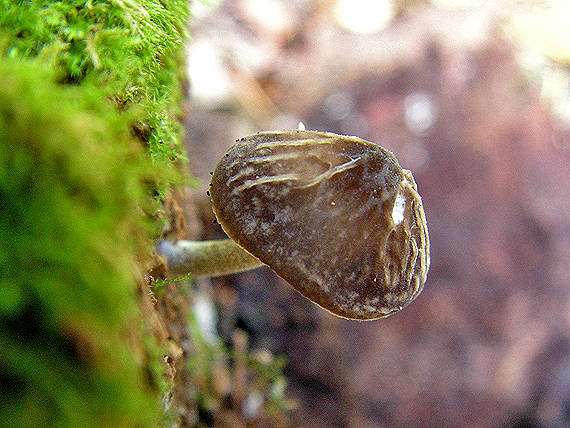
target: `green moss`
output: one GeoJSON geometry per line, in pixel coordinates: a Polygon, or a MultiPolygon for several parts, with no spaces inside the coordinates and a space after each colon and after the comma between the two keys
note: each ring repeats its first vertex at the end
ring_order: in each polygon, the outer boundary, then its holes
{"type": "Polygon", "coordinates": [[[60,82],[90,87],[102,96],[113,97],[125,110],[139,105],[144,111],[142,119],[149,127],[148,142],[152,159],[156,162],[167,162],[184,158],[179,136],[180,126],[176,116],[180,97],[179,78],[179,59],[185,34],[184,27],[188,13],[186,1],[174,0],[151,1],[147,0],[99,1],[16,1],[0,0],[0,28],[8,36],[5,49],[8,56],[21,58],[38,56],[51,63],[57,70],[57,78],[60,82]]]}
{"type": "Polygon", "coordinates": [[[156,359],[160,352],[155,345],[139,338],[143,329],[138,308],[134,275],[137,254],[142,254],[159,227],[152,217],[158,205],[156,197],[182,178],[176,162],[183,159],[178,118],[180,63],[187,7],[186,1],[10,1],[0,0],[0,397],[0,426],[152,426],[158,421],[161,404],[160,382],[148,378],[157,375],[156,361],[145,363],[145,356],[156,359]]]}
{"type": "Polygon", "coordinates": [[[143,385],[141,371],[122,337],[127,322],[137,318],[132,271],[139,233],[146,228],[138,207],[145,204],[144,178],[152,165],[133,142],[125,125],[128,115],[117,115],[111,103],[96,103],[89,91],[71,90],[51,84],[51,73],[34,64],[6,60],[0,63],[0,253],[0,364],[2,374],[0,410],[0,420],[14,420],[16,426],[45,426],[46,422],[69,426],[97,423],[117,425],[148,422],[158,407],[155,396],[143,385]]]}

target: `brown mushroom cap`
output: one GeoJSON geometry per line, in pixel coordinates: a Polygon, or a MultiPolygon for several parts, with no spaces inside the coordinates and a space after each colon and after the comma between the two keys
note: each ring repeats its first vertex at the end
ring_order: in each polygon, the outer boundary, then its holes
{"type": "Polygon", "coordinates": [[[224,231],[242,247],[266,264],[304,296],[337,316],[361,320],[384,318],[400,310],[416,298],[423,288],[430,262],[427,226],[421,200],[411,173],[401,168],[393,154],[377,145],[359,138],[314,131],[274,131],[258,133],[238,140],[218,164],[212,178],[210,190],[215,214],[224,231]]]}

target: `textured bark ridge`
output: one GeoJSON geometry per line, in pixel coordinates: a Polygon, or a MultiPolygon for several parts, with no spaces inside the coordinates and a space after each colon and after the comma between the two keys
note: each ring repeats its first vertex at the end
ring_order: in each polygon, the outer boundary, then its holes
{"type": "Polygon", "coordinates": [[[316,131],[283,131],[279,132],[263,132],[238,140],[221,160],[213,175],[210,189],[215,214],[226,233],[242,247],[268,265],[300,293],[333,314],[346,318],[364,320],[386,317],[400,310],[416,298],[422,290],[430,263],[427,225],[420,196],[411,173],[401,168],[393,154],[377,145],[358,138],[316,131]]]}

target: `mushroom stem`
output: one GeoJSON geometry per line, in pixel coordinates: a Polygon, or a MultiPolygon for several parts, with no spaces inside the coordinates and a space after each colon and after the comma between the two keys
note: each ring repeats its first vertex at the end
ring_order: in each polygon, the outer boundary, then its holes
{"type": "Polygon", "coordinates": [[[174,243],[169,241],[161,241],[157,247],[158,253],[166,257],[169,271],[176,274],[182,274],[191,273],[193,278],[218,276],[245,271],[266,265],[247,252],[231,239],[209,241],[192,241],[180,240],[174,243]]]}

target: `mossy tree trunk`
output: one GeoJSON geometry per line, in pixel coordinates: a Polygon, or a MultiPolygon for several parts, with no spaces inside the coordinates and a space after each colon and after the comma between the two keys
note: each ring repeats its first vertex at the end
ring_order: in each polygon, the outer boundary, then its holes
{"type": "Polygon", "coordinates": [[[172,386],[167,383],[170,355],[179,352],[172,340],[157,332],[156,312],[148,294],[136,286],[145,287],[144,270],[150,266],[153,241],[160,233],[160,208],[169,189],[183,180],[180,165],[184,159],[180,131],[181,73],[188,2],[184,0],[144,1],[122,2],[100,1],[0,1],[0,396],[0,421],[11,426],[153,426],[166,416],[162,409],[165,395],[172,386]]]}

